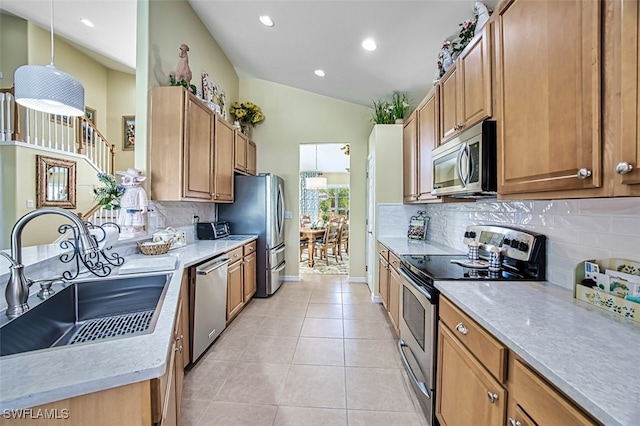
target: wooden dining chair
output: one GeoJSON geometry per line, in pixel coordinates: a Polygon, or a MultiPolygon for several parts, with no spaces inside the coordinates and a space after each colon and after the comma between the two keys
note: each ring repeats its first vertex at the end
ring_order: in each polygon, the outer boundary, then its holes
{"type": "Polygon", "coordinates": [[[339,252],[342,260],[342,252],[349,254],[349,225],[348,221],[343,221],[341,225],[339,242],[338,247],[339,245],[339,252]]]}
{"type": "Polygon", "coordinates": [[[329,222],[324,235],[323,239],[315,243],[315,246],[320,253],[320,259],[324,258],[328,266],[329,263],[328,260],[328,255],[330,249],[332,253],[332,255],[336,260],[336,264],[338,261],[338,255],[339,257],[338,247],[340,232],[340,226],[339,222],[329,222]]]}

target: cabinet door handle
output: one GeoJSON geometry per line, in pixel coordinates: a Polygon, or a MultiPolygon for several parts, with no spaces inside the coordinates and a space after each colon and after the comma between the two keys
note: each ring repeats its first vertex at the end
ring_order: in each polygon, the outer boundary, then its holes
{"type": "Polygon", "coordinates": [[[468,329],[461,322],[456,325],[456,330],[462,334],[465,335],[469,334],[468,333],[468,329]]]}
{"type": "Polygon", "coordinates": [[[592,173],[589,169],[585,168],[580,168],[577,172],[577,177],[582,180],[586,179],[592,175],[592,173]]]}
{"type": "Polygon", "coordinates": [[[487,394],[489,400],[491,404],[492,404],[496,403],[498,399],[498,395],[495,393],[490,392],[492,391],[488,391],[487,394]]]}
{"type": "Polygon", "coordinates": [[[508,420],[510,426],[522,426],[521,422],[517,420],[513,419],[515,418],[510,417],[508,420]]]}
{"type": "Polygon", "coordinates": [[[620,175],[623,175],[628,173],[632,171],[633,170],[633,166],[627,162],[626,161],[622,161],[617,164],[615,168],[615,172],[620,175]]]}
{"type": "Polygon", "coordinates": [[[182,353],[183,349],[183,347],[181,344],[180,346],[175,348],[175,351],[178,352],[182,353]]]}

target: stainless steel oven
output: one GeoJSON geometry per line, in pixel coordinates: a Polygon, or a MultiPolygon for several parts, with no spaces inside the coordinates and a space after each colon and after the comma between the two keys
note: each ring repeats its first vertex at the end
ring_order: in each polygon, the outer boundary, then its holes
{"type": "Polygon", "coordinates": [[[435,424],[435,387],[436,330],[438,310],[438,291],[424,281],[410,270],[410,266],[401,263],[399,270],[402,279],[399,328],[400,332],[400,338],[398,346],[402,361],[411,381],[429,426],[435,424]]]}

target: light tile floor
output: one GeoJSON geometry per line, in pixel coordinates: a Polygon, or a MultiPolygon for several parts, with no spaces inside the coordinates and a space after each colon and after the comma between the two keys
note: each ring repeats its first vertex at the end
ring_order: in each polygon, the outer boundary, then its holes
{"type": "Polygon", "coordinates": [[[180,425],[243,425],[323,425],[363,425],[406,426],[426,424],[411,390],[396,347],[396,336],[382,305],[372,302],[367,284],[349,283],[346,275],[303,275],[300,282],[287,282],[269,299],[253,299],[185,376],[180,425]]]}

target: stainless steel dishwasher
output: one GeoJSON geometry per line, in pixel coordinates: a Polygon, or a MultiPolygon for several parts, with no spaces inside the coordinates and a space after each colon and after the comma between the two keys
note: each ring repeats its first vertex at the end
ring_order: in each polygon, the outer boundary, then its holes
{"type": "Polygon", "coordinates": [[[201,356],[220,334],[226,326],[227,280],[227,272],[229,259],[225,253],[197,267],[196,274],[194,300],[193,351],[192,358],[194,363],[201,356]]]}

